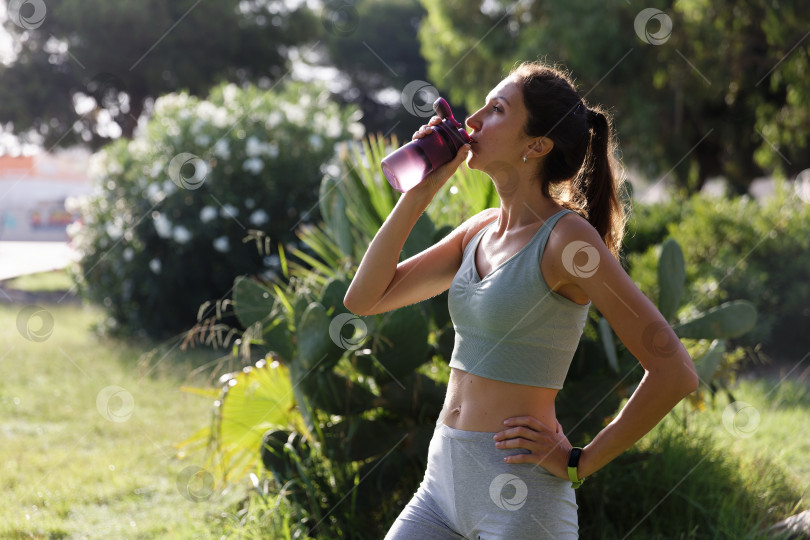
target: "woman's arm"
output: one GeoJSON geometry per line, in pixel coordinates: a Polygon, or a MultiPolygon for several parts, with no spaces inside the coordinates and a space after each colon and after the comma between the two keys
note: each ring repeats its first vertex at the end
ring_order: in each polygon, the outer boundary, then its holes
{"type": "MultiPolygon", "coordinates": [[[[573,284],[583,291],[607,320],[622,342],[639,361],[645,372],[640,384],[617,417],[584,448],[578,467],[580,477],[586,477],[601,468],[648,433],[679,401],[698,387],[698,380],[693,362],[672,329],[655,307],[641,292],[609,251],[594,229],[578,216],[566,216],[555,229],[544,257],[549,256],[552,270],[545,275],[552,289],[573,284]]],[[[522,447],[530,449],[534,453],[515,456],[508,461],[538,463],[560,478],[567,478],[567,462],[571,444],[563,434],[528,417],[507,419],[506,426],[516,426],[499,433],[500,438],[508,442],[505,448],[522,447]]]]}
{"type": "Polygon", "coordinates": [[[398,264],[400,253],[411,230],[438,190],[455,171],[466,157],[470,146],[464,145],[451,162],[439,168],[423,182],[400,197],[395,207],[375,236],[363,258],[344,298],[345,307],[358,315],[370,315],[388,311],[432,297],[447,289],[460,264],[462,252],[461,247],[467,224],[463,225],[432,247],[398,264]]]}

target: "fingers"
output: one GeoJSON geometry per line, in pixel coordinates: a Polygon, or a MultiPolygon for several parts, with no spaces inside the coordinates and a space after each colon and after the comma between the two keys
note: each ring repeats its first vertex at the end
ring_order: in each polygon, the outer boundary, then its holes
{"type": "Polygon", "coordinates": [[[412,135],[412,140],[418,139],[423,137],[433,132],[433,127],[442,123],[442,119],[437,116],[432,116],[427,125],[421,126],[419,130],[412,135]]]}
{"type": "Polygon", "coordinates": [[[556,429],[553,429],[534,417],[530,416],[523,416],[521,417],[517,417],[506,419],[503,423],[508,426],[516,426],[521,425],[529,427],[537,431],[543,431],[556,432],[556,429]]]}

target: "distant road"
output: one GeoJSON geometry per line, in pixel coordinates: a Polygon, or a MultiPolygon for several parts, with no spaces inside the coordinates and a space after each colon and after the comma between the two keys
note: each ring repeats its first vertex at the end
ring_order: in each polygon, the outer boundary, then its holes
{"type": "Polygon", "coordinates": [[[77,253],[64,242],[28,242],[0,241],[0,281],[24,275],[60,269],[64,268],[77,258],[77,253]]]}

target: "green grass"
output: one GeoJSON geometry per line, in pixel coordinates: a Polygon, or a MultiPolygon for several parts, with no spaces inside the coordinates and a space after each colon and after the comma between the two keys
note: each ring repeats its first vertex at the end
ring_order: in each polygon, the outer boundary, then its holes
{"type": "MultiPolygon", "coordinates": [[[[188,488],[202,500],[195,502],[183,496],[183,469],[202,464],[203,455],[178,460],[174,446],[209,420],[210,400],[179,391],[181,384],[205,385],[205,381],[189,380],[187,374],[206,358],[174,351],[147,364],[139,360],[149,349],[149,344],[129,344],[97,337],[89,329],[99,316],[97,311],[77,306],[44,306],[53,318],[53,333],[42,342],[25,339],[17,326],[22,305],[0,305],[0,452],[0,492],[5,503],[0,506],[0,538],[218,538],[217,521],[209,518],[220,514],[227,501],[209,491],[198,475],[188,488]],[[108,387],[119,387],[124,390],[114,394],[108,387]]],[[[31,328],[40,330],[41,322],[34,321],[31,328]]]]}
{"type": "Polygon", "coordinates": [[[681,405],[635,447],[599,473],[581,494],[580,526],[583,538],[767,538],[766,528],[782,519],[810,508],[810,465],[805,457],[810,454],[810,443],[806,431],[810,417],[810,393],[805,382],[771,380],[749,380],[741,383],[733,392],[735,400],[751,406],[739,409],[729,408],[729,398],[720,396],[703,411],[684,414],[686,407],[681,405]]]}
{"type": "Polygon", "coordinates": [[[58,291],[67,291],[73,289],[74,283],[65,270],[57,270],[55,271],[45,272],[21,276],[4,282],[5,287],[24,291],[49,292],[58,291]]]}
{"type": "MultiPolygon", "coordinates": [[[[0,538],[280,538],[294,521],[283,500],[254,494],[247,500],[242,485],[211,495],[197,477],[187,487],[202,496],[198,503],[184,496],[183,470],[190,466],[204,466],[202,454],[178,459],[174,446],[209,421],[211,400],[178,391],[181,385],[206,386],[207,380],[190,379],[188,374],[211,355],[179,353],[176,349],[145,362],[142,357],[152,346],[99,338],[89,330],[101,313],[78,306],[44,306],[53,319],[53,332],[44,341],[25,340],[18,327],[21,305],[0,305],[0,488],[5,504],[0,506],[0,538]],[[105,388],[120,386],[126,393],[110,394],[104,406],[105,388]],[[247,512],[234,517],[246,500],[247,512]]],[[[721,395],[702,412],[689,414],[686,429],[681,406],[632,450],[590,479],[579,491],[581,538],[658,538],[756,538],[765,526],[810,507],[810,440],[806,432],[810,415],[810,395],[806,384],[786,379],[743,381],[734,391],[735,400],[749,403],[759,415],[755,423],[741,410],[734,425],[722,420],[729,400],[721,395]]],[[[46,337],[47,331],[35,320],[30,327],[46,337]]]]}

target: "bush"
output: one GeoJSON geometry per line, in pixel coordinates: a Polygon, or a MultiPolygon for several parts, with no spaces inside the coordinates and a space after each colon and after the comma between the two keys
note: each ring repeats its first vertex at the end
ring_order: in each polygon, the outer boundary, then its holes
{"type": "MultiPolygon", "coordinates": [[[[740,340],[740,344],[753,345],[761,342],[770,353],[801,357],[810,347],[810,337],[805,330],[810,326],[810,283],[807,278],[810,265],[810,206],[789,190],[783,187],[769,200],[759,203],[745,196],[730,199],[697,194],[683,204],[682,220],[669,223],[667,233],[682,246],[686,263],[688,288],[685,293],[686,310],[704,310],[728,300],[747,299],[756,306],[759,316],[756,328],[740,340]]],[[[644,253],[629,254],[628,259],[632,277],[650,298],[658,297],[655,282],[658,246],[653,246],[644,253]]]]}
{"type": "Polygon", "coordinates": [[[278,266],[278,257],[265,250],[261,255],[243,240],[255,229],[263,231],[276,244],[293,241],[295,225],[316,219],[319,182],[334,155],[335,143],[360,129],[351,122],[353,113],[329,101],[329,93],[315,86],[291,83],[268,91],[252,86],[243,89],[231,84],[216,87],[206,101],[183,93],[164,96],[155,101],[155,114],[134,141],[118,140],[95,156],[91,172],[96,187],[93,195],[78,203],[83,223],[72,235],[83,256],[75,273],[85,297],[106,307],[109,326],[129,332],[141,329],[156,338],[187,329],[196,321],[197,310],[204,301],[226,295],[237,275],[269,272],[278,266]]]}

